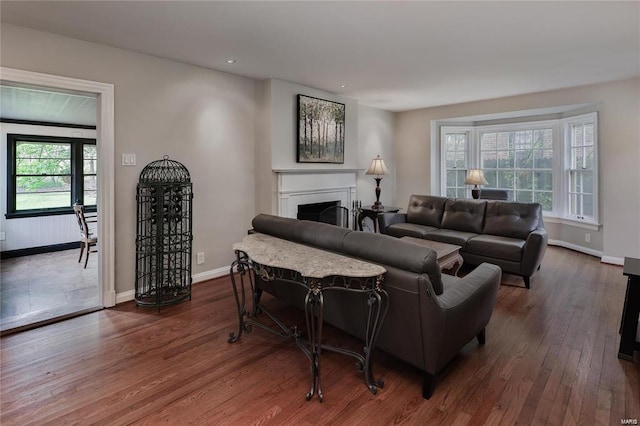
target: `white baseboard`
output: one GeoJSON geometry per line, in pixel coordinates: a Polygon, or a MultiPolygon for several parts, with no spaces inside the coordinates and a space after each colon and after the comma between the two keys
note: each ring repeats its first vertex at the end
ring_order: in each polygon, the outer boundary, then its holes
{"type": "Polygon", "coordinates": [[[547,244],[551,245],[558,246],[587,254],[597,257],[603,257],[603,252],[574,244],[559,240],[550,239],[547,244]]]}
{"type": "Polygon", "coordinates": [[[193,275],[192,276],[192,283],[196,283],[228,275],[230,270],[230,266],[223,266],[225,267],[218,268],[213,270],[207,271],[193,275]]]}
{"type": "MultiPolygon", "coordinates": [[[[230,266],[224,266],[216,269],[192,275],[192,284],[194,284],[208,280],[224,276],[229,274],[229,270],[230,266]]],[[[135,296],[135,290],[130,290],[119,293],[117,293],[115,297],[115,303],[118,304],[134,300],[135,296]]]]}
{"type": "Polygon", "coordinates": [[[118,304],[134,300],[135,294],[135,290],[124,291],[126,292],[117,293],[116,296],[116,304],[118,304]]]}
{"type": "Polygon", "coordinates": [[[624,258],[615,257],[609,256],[602,256],[601,258],[601,262],[604,263],[622,266],[624,265],[624,258]]]}
{"type": "Polygon", "coordinates": [[[618,265],[623,265],[625,259],[616,257],[609,256],[605,256],[602,251],[592,249],[574,244],[558,240],[554,240],[550,239],[548,242],[549,245],[558,246],[566,248],[594,256],[599,257],[601,262],[604,263],[618,265]]]}

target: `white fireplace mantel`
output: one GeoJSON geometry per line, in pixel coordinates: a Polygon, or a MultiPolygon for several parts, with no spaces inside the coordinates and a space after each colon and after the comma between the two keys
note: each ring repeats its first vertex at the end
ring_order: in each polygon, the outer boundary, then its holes
{"type": "Polygon", "coordinates": [[[278,216],[297,218],[298,205],[332,201],[339,201],[341,205],[350,209],[352,201],[356,199],[357,174],[361,169],[273,169],[277,175],[278,193],[278,216]]]}

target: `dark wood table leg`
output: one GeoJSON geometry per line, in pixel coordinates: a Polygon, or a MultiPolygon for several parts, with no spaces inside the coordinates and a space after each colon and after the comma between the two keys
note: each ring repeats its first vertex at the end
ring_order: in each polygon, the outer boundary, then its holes
{"type": "Polygon", "coordinates": [[[634,261],[638,262],[638,259],[625,258],[624,275],[628,276],[627,288],[625,300],[625,305],[623,309],[622,322],[621,338],[618,355],[618,358],[633,361],[633,352],[639,346],[636,342],[636,337],[640,312],[640,275],[637,270],[632,269],[632,266],[637,266],[637,263],[634,264],[629,261],[634,261]]]}

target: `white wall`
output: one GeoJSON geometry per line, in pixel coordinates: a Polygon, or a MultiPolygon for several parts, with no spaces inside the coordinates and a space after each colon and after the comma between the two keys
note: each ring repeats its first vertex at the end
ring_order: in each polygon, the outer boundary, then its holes
{"type": "MultiPolygon", "coordinates": [[[[375,155],[381,154],[392,174],[395,167],[393,156],[393,142],[394,114],[373,108],[359,106],[357,101],[328,92],[279,80],[272,79],[258,82],[257,96],[260,107],[258,115],[259,134],[256,138],[256,168],[259,176],[256,181],[257,199],[256,204],[258,212],[277,214],[278,208],[277,179],[273,169],[300,170],[309,170],[320,169],[324,170],[361,169],[359,174],[357,197],[372,203],[375,199],[373,177],[367,177],[371,182],[363,179],[364,172],[375,155]],[[343,164],[323,163],[296,163],[297,123],[297,94],[302,94],[345,104],[345,152],[343,164]]],[[[393,174],[382,181],[382,202],[391,202],[390,198],[395,191],[393,174]]]]}
{"type": "Polygon", "coordinates": [[[363,169],[358,175],[357,192],[363,206],[371,206],[375,200],[375,177],[364,174],[370,165],[372,159],[378,155],[382,157],[389,170],[389,174],[384,176],[380,184],[381,190],[380,200],[384,206],[397,206],[406,209],[408,200],[396,200],[396,166],[394,146],[395,114],[391,112],[364,106],[358,106],[358,168],[363,169]]]}
{"type": "Polygon", "coordinates": [[[115,251],[116,291],[120,293],[133,289],[135,280],[136,186],[140,171],[148,162],[160,159],[166,154],[172,159],[182,162],[190,171],[194,189],[193,212],[193,252],[205,252],[206,260],[204,265],[192,265],[195,274],[227,266],[233,260],[232,244],[244,236],[255,211],[255,170],[254,159],[256,108],[254,80],[133,52],[2,23],[1,31],[1,65],[8,67],[115,84],[115,251]],[[122,167],[120,158],[125,153],[137,154],[137,166],[122,167]]]}
{"type": "Polygon", "coordinates": [[[6,219],[7,207],[7,187],[6,183],[7,175],[7,134],[19,134],[85,138],[96,139],[96,130],[43,126],[38,126],[8,123],[0,123],[0,231],[5,232],[5,241],[0,241],[0,251],[5,251],[59,244],[79,241],[79,228],[74,214],[38,217],[6,219]]]}
{"type": "Polygon", "coordinates": [[[600,199],[602,234],[566,225],[549,226],[550,238],[561,240],[576,246],[593,247],[584,241],[585,232],[592,232],[592,245],[602,240],[603,260],[618,261],[625,256],[640,257],[640,154],[640,78],[620,81],[490,100],[431,108],[398,113],[396,126],[397,198],[400,202],[415,193],[426,194],[430,192],[431,121],[451,118],[577,104],[598,104],[599,120],[600,199]]]}

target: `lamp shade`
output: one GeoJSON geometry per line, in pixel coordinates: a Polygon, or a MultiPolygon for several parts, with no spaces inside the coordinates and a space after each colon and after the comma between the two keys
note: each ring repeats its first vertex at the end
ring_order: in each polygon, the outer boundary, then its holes
{"type": "Polygon", "coordinates": [[[472,185],[484,185],[489,184],[485,178],[482,169],[470,169],[463,184],[472,185]]]}
{"type": "Polygon", "coordinates": [[[370,175],[376,175],[380,176],[388,174],[388,170],[382,158],[378,154],[377,157],[373,159],[369,168],[365,174],[370,175]]]}

